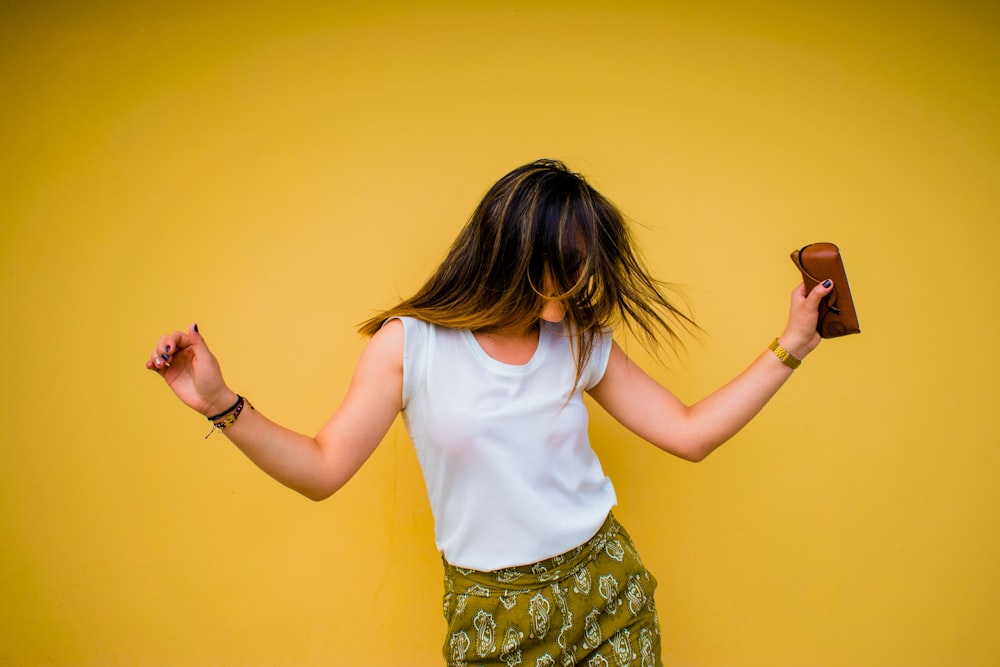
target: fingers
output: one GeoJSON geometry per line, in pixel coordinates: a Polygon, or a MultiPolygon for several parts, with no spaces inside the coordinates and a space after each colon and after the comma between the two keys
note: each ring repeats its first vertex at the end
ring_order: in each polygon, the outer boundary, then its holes
{"type": "Polygon", "coordinates": [[[197,324],[192,324],[187,332],[174,331],[161,337],[145,365],[147,369],[163,373],[169,368],[179,352],[194,345],[205,345],[197,329],[197,324]]]}
{"type": "Polygon", "coordinates": [[[834,286],[832,280],[826,279],[825,281],[816,285],[806,297],[806,301],[811,309],[818,309],[820,301],[832,291],[834,286]]]}
{"type": "Polygon", "coordinates": [[[815,348],[820,343],[820,337],[816,330],[819,306],[822,299],[830,294],[834,287],[832,280],[824,280],[807,293],[805,284],[801,283],[792,291],[789,318],[785,329],[779,338],[782,346],[801,359],[815,348]]]}
{"type": "Polygon", "coordinates": [[[146,363],[147,369],[161,371],[165,371],[170,365],[174,359],[174,355],[182,348],[182,339],[184,335],[182,332],[176,331],[162,336],[151,353],[149,359],[146,363]]]}
{"type": "Polygon", "coordinates": [[[188,328],[187,338],[191,345],[205,346],[205,343],[199,331],[197,323],[191,323],[188,328]]]}

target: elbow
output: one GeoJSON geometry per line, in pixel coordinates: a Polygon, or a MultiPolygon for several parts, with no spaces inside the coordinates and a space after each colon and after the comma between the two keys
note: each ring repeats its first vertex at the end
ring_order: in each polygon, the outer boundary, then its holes
{"type": "Polygon", "coordinates": [[[686,462],[697,463],[702,461],[712,452],[695,446],[687,446],[674,444],[668,445],[656,445],[662,450],[686,462]]]}
{"type": "Polygon", "coordinates": [[[692,418],[689,413],[664,425],[661,430],[646,434],[646,439],[662,450],[687,462],[698,463],[703,461],[726,440],[725,434],[715,429],[707,429],[702,426],[699,421],[692,418]]]}
{"type": "Polygon", "coordinates": [[[295,489],[302,495],[315,502],[320,502],[329,498],[335,494],[344,485],[339,483],[325,484],[295,489]]]}
{"type": "Polygon", "coordinates": [[[710,455],[713,449],[708,448],[696,448],[687,449],[675,452],[675,455],[685,461],[692,463],[699,463],[705,460],[710,455]]]}
{"type": "Polygon", "coordinates": [[[685,461],[693,463],[699,463],[703,461],[719,447],[725,441],[701,440],[693,440],[688,442],[678,443],[671,447],[662,447],[667,451],[685,461]]]}
{"type": "Polygon", "coordinates": [[[688,452],[679,456],[686,461],[692,463],[699,463],[705,460],[708,456],[710,452],[697,451],[688,452]]]}
{"type": "Polygon", "coordinates": [[[334,485],[336,486],[324,487],[299,491],[309,499],[315,502],[321,502],[333,496],[341,487],[341,485],[334,485]]]}
{"type": "Polygon", "coordinates": [[[336,493],[346,484],[350,477],[335,470],[320,468],[306,478],[298,479],[296,484],[290,485],[296,491],[307,498],[315,502],[319,502],[328,499],[336,493]]]}
{"type": "Polygon", "coordinates": [[[318,490],[304,490],[299,492],[313,502],[320,502],[330,497],[334,494],[334,491],[318,490]]]}

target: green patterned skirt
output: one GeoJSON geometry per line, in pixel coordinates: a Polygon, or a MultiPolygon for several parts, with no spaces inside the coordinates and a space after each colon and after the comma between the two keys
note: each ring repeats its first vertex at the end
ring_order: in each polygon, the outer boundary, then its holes
{"type": "Polygon", "coordinates": [[[444,614],[449,626],[443,654],[449,667],[575,667],[661,667],[660,632],[653,596],[657,581],[644,567],[629,536],[611,514],[599,531],[589,542],[564,554],[530,565],[487,572],[457,568],[445,562],[444,614]]]}

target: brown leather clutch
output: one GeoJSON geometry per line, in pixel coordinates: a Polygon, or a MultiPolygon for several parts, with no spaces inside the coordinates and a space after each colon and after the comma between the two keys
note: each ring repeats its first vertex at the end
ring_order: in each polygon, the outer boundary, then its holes
{"type": "Polygon", "coordinates": [[[853,301],[842,257],[838,248],[834,243],[813,243],[791,253],[791,259],[801,272],[807,294],[818,284],[829,278],[834,282],[834,289],[820,304],[817,330],[824,339],[859,333],[860,329],[857,313],[853,301]]]}

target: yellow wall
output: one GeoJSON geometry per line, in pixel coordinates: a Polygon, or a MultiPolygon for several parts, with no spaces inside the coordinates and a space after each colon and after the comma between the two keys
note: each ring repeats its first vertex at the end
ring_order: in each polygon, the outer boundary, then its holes
{"type": "Polygon", "coordinates": [[[681,284],[707,334],[654,373],[686,399],[697,398],[743,368],[781,328],[795,273],[786,253],[807,242],[832,239],[843,247],[865,331],[861,336],[824,343],[759,419],[705,463],[694,466],[664,456],[595,412],[592,433],[622,502],[619,511],[658,577],[667,664],[697,667],[995,665],[999,655],[1000,461],[995,423],[1000,168],[998,11],[988,3],[690,3],[578,2],[528,3],[259,3],[169,3],[171,10],[75,2],[0,9],[0,292],[5,323],[0,332],[0,665],[436,665],[441,638],[440,573],[422,481],[405,434],[398,424],[358,477],[334,499],[315,505],[267,479],[175,400],[142,364],[158,334],[197,320],[235,386],[270,416],[305,431],[317,429],[340,399],[361,344],[353,325],[419,286],[487,186],[509,168],[541,156],[566,159],[633,217],[648,260],[664,278],[681,284]]]}

